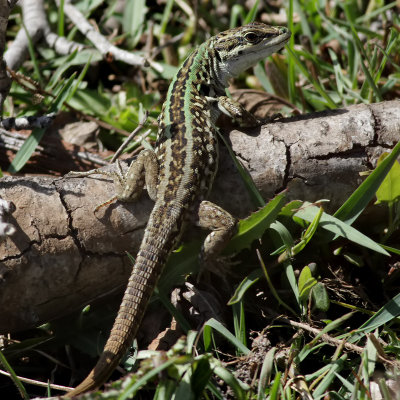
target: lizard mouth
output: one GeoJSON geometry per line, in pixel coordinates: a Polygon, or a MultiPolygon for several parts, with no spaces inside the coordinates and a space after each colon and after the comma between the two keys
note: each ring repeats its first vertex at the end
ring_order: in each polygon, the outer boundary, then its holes
{"type": "Polygon", "coordinates": [[[291,36],[290,30],[289,32],[288,29],[284,35],[285,36],[279,35],[277,39],[280,37],[280,40],[275,43],[272,44],[272,47],[275,47],[283,43],[284,43],[288,42],[291,36]]]}

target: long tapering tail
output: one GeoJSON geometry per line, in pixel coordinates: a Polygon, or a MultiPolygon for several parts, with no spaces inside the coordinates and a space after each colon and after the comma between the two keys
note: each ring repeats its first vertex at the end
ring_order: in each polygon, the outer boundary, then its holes
{"type": "Polygon", "coordinates": [[[65,398],[73,398],[79,394],[97,389],[108,380],[111,374],[118,365],[121,359],[128,349],[137,333],[139,327],[148,303],[169,253],[172,249],[172,245],[167,244],[164,235],[163,241],[151,234],[152,229],[147,231],[144,238],[125,291],[119,311],[104,349],[96,365],[85,379],[76,388],[64,395],[65,398]]]}

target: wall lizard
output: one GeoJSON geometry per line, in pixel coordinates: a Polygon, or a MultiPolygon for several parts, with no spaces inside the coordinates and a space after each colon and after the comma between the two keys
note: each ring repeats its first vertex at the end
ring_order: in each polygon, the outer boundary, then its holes
{"type": "Polygon", "coordinates": [[[155,151],[143,150],[124,174],[117,162],[118,172],[110,174],[98,169],[82,173],[69,173],[67,177],[85,176],[95,174],[113,175],[117,195],[104,204],[108,204],[115,199],[122,201],[133,201],[139,196],[145,184],[149,195],[155,202],[144,235],[121,305],[105,347],[96,365],[83,382],[64,397],[73,397],[81,393],[99,388],[109,377],[131,344],[136,335],[148,302],[168,257],[180,238],[186,223],[197,214],[200,227],[211,230],[204,243],[202,251],[205,259],[215,257],[235,231],[236,221],[231,215],[214,204],[205,200],[211,188],[218,167],[218,146],[216,121],[221,113],[227,114],[244,126],[255,126],[261,122],[225,94],[229,80],[271,54],[282,49],[292,35],[286,27],[274,27],[259,23],[252,23],[247,25],[222,32],[203,43],[185,60],[169,86],[167,97],[158,120],[159,127],[155,151]]]}

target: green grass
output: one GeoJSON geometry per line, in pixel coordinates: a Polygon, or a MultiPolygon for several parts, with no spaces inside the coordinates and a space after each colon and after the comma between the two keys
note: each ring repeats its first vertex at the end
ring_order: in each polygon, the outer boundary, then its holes
{"type": "MultiPolygon", "coordinates": [[[[382,156],[377,167],[332,216],[323,209],[324,201],[311,203],[306,200],[288,202],[283,193],[268,202],[263,199],[246,171],[234,160],[254,204],[262,208],[240,223],[238,232],[223,254],[235,261],[227,276],[210,279],[218,289],[224,317],[219,321],[215,314],[199,326],[184,310],[175,308],[169,300],[170,290],[188,280],[195,286],[197,296],[216,296],[202,277],[197,284],[199,242],[186,243],[172,255],[152,302],[168,310],[180,325],[185,335],[166,352],[141,351],[125,360],[124,366],[135,373],[111,384],[110,392],[85,398],[129,399],[135,394],[140,398],[224,399],[228,396],[239,399],[296,399],[306,392],[312,399],[369,399],[370,381],[377,381],[383,395],[390,399],[386,380],[375,377],[378,370],[397,379],[400,355],[400,306],[398,265],[400,253],[399,158],[400,147],[398,143],[390,153],[382,156]],[[384,210],[388,218],[373,225],[362,222],[370,206],[384,210]]],[[[117,13],[114,2],[81,0],[75,3],[105,32],[107,22],[115,18],[120,28],[115,39],[120,47],[133,52],[146,52],[146,37],[153,35],[152,49],[182,33],[183,37],[170,46],[160,48],[154,60],[164,67],[163,71],[133,69],[121,63],[108,64],[91,49],[63,57],[55,55],[54,51],[29,47],[31,57],[20,71],[38,81],[37,85],[18,85],[14,81],[6,107],[6,114],[24,115],[74,109],[111,125],[112,129],[102,129],[100,137],[107,147],[115,150],[138,123],[144,110],[151,112],[145,129],[151,128],[150,142],[155,140],[156,124],[168,80],[193,47],[219,31],[283,11],[293,35],[281,58],[274,58],[275,76],[270,80],[264,62],[238,79],[236,85],[243,87],[254,72],[257,88],[264,88],[286,100],[285,112],[290,112],[287,103],[304,113],[398,98],[400,88],[400,11],[395,2],[372,0],[324,1],[286,0],[282,11],[257,1],[251,10],[232,1],[197,2],[197,9],[183,8],[181,3],[167,1],[163,7],[141,1],[130,4],[124,13],[117,13]],[[103,67],[107,72],[92,80],[90,76],[103,67]],[[39,94],[45,98],[40,104],[32,100],[39,94]]],[[[16,376],[37,377],[46,382],[54,374],[56,383],[68,384],[71,373],[67,366],[78,364],[81,351],[96,354],[97,340],[101,343],[113,318],[112,311],[93,308],[75,317],[46,325],[21,335],[21,342],[3,347],[0,361],[13,376],[4,381],[12,392],[14,381],[24,399],[36,393],[30,385],[23,385],[16,376]],[[47,367],[40,367],[45,358],[47,367]]],[[[52,3],[48,2],[47,11],[53,30],[71,39],[89,44],[52,3]]],[[[35,129],[10,165],[2,165],[2,170],[22,171],[44,133],[35,129]]],[[[16,15],[10,31],[16,31],[21,19],[16,15]]],[[[133,151],[140,147],[139,137],[126,151],[133,151]]]]}

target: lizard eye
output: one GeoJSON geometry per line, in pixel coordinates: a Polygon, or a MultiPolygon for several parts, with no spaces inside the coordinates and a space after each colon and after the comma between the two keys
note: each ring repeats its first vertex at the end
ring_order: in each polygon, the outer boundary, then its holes
{"type": "Polygon", "coordinates": [[[253,43],[257,42],[258,38],[258,35],[253,32],[248,32],[250,33],[245,34],[245,36],[244,36],[247,42],[248,41],[249,43],[253,43]]]}

